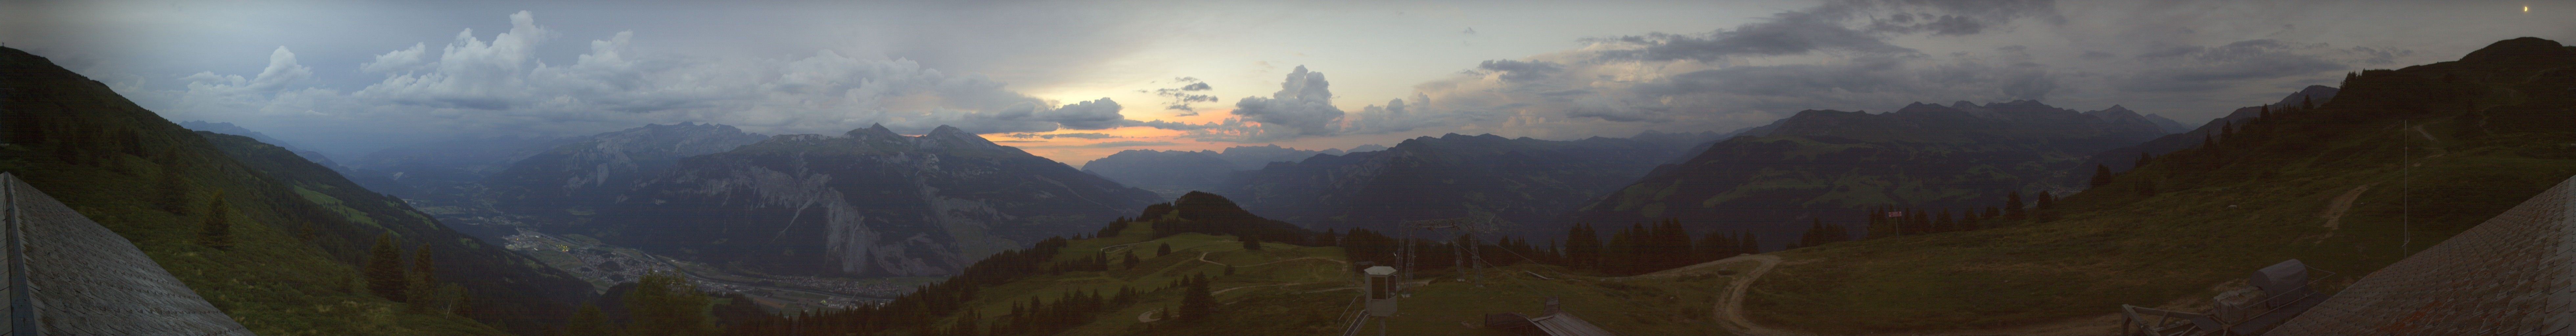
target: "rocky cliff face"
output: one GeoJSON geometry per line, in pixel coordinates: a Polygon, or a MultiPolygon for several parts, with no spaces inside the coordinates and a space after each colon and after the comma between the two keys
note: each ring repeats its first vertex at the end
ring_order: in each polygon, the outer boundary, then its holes
{"type": "Polygon", "coordinates": [[[611,242],[704,262],[771,273],[882,276],[938,276],[951,274],[975,259],[1047,237],[1087,231],[1160,199],[1151,192],[1130,188],[944,125],[924,136],[903,136],[876,125],[837,136],[783,135],[725,152],[679,159],[666,174],[641,182],[601,209],[592,227],[611,242]]]}
{"type": "Polygon", "coordinates": [[[662,174],[681,158],[727,151],[766,139],[763,135],[744,132],[729,125],[681,123],[672,125],[651,125],[590,136],[581,141],[559,146],[517,161],[508,168],[479,182],[487,190],[483,198],[496,200],[495,206],[516,213],[546,213],[572,209],[578,211],[611,201],[640,182],[662,174]]]}

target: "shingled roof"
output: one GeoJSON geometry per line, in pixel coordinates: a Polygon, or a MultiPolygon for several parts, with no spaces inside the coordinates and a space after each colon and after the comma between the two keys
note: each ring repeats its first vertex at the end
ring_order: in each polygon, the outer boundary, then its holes
{"type": "Polygon", "coordinates": [[[2576,191],[2576,179],[2570,179],[2471,229],[2369,275],[2300,316],[2264,335],[2271,336],[2335,335],[2576,335],[2576,263],[2576,191]]]}

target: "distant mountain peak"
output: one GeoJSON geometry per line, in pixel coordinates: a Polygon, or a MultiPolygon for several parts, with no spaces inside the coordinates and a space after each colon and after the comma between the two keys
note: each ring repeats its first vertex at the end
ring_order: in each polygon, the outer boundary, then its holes
{"type": "Polygon", "coordinates": [[[901,139],[904,137],[879,124],[872,124],[868,127],[855,129],[845,133],[846,136],[857,139],[864,140],[895,139],[901,139]]]}
{"type": "Polygon", "coordinates": [[[927,134],[919,138],[919,145],[924,148],[973,148],[994,149],[1007,148],[977,135],[952,126],[940,125],[927,134]]]}

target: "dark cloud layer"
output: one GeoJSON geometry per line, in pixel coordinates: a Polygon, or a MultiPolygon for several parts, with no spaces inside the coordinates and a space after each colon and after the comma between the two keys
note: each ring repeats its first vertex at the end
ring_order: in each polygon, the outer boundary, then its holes
{"type": "Polygon", "coordinates": [[[1803,55],[1815,52],[1843,52],[1861,54],[1911,54],[1917,50],[1892,44],[1886,37],[1893,35],[1924,33],[1935,35],[1973,35],[2018,19],[2037,16],[2054,18],[2053,1],[1932,1],[1910,2],[1873,1],[1834,1],[1814,8],[1778,13],[1762,21],[1699,34],[1654,33],[1594,40],[1635,45],[1641,48],[1602,53],[1604,57],[1654,61],[1687,60],[1711,62],[1733,57],[1753,57],[1803,55]],[[1857,20],[1867,22],[1856,26],[1850,23],[1857,20]]]}
{"type": "Polygon", "coordinates": [[[2115,87],[2123,90],[2152,92],[2201,91],[2225,88],[2223,84],[2248,80],[2281,78],[2351,69],[2350,65],[2331,59],[2334,55],[2350,51],[2333,49],[2323,44],[2298,44],[2269,39],[2241,41],[2218,46],[2170,46],[2135,55],[2134,60],[2156,67],[2152,70],[2124,76],[2114,82],[2115,87]]]}

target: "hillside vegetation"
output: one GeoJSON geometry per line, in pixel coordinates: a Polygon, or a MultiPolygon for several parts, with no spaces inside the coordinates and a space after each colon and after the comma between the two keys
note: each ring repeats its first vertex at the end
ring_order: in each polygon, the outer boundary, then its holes
{"type": "Polygon", "coordinates": [[[1999,228],[1839,243],[1775,253],[1787,261],[1755,283],[1743,309],[1755,322],[1771,327],[1831,333],[1968,329],[2066,322],[2107,329],[2120,303],[2173,308],[2206,307],[2210,294],[2241,285],[2251,270],[2292,258],[2337,275],[2321,281],[2325,293],[2481,222],[2576,173],[2576,90],[2576,51],[2549,40],[2524,38],[2499,42],[2457,61],[2352,74],[2331,103],[2275,110],[2227,128],[2204,145],[2158,157],[2142,167],[2120,173],[2107,184],[2065,198],[2030,221],[2010,222],[1999,228]]]}
{"type": "Polygon", "coordinates": [[[488,335],[507,330],[531,332],[571,309],[567,303],[588,294],[584,285],[559,272],[450,230],[392,197],[363,189],[327,169],[281,148],[238,136],[188,131],[116,95],[104,85],[58,67],[49,60],[14,49],[0,48],[0,100],[0,170],[12,173],[130,241],[170,273],[253,332],[266,335],[488,335]],[[391,237],[392,283],[403,283],[402,270],[437,269],[425,297],[373,294],[367,279],[358,266],[378,258],[369,256],[379,237],[391,237]],[[430,267],[406,265],[420,253],[432,254],[430,267]]]}
{"type": "MultiPolygon", "coordinates": [[[[1391,263],[1397,239],[1360,229],[1348,234],[1316,233],[1248,214],[1221,196],[1191,192],[1170,203],[1148,206],[1139,216],[1112,223],[1092,235],[1043,240],[1026,249],[1003,252],[971,265],[961,275],[925,287],[883,306],[813,313],[741,323],[731,328],[731,334],[751,335],[787,332],[934,335],[1310,335],[1339,333],[1359,311],[1357,262],[1391,263]]],[[[1521,244],[1485,245],[1486,259],[1502,264],[1482,272],[1480,286],[1452,267],[1451,244],[1416,239],[1424,251],[1418,260],[1415,287],[1398,316],[1388,319],[1392,335],[1490,335],[1494,331],[1481,329],[1484,314],[1515,312],[1537,316],[1546,297],[1560,297],[1566,309],[1613,331],[1632,334],[1722,334],[1710,316],[1717,294],[1755,264],[1724,262],[1631,277],[1616,277],[1528,261],[1558,259],[1552,251],[1538,251],[1521,244]]]]}

